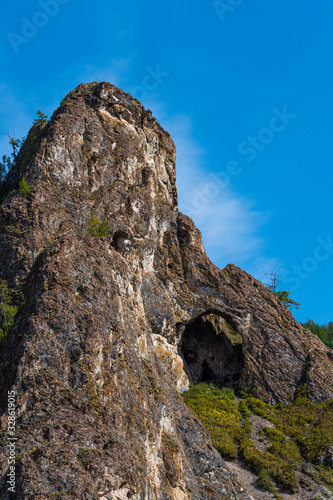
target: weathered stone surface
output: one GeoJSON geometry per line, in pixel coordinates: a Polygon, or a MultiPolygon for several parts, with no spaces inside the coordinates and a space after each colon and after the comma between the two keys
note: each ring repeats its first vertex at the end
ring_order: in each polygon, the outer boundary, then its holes
{"type": "Polygon", "coordinates": [[[328,467],[333,467],[333,447],[331,446],[326,449],[324,454],[320,455],[318,462],[320,465],[324,465],[328,467]]]}
{"type": "MultiPolygon", "coordinates": [[[[61,498],[100,499],[244,499],[248,497],[212,446],[206,431],[183,403],[178,392],[187,388],[190,376],[197,379],[227,377],[229,385],[238,381],[241,387],[253,389],[255,395],[271,402],[292,400],[299,384],[306,381],[312,399],[317,401],[333,397],[333,352],[296,323],[291,314],[266,287],[231,264],[221,271],[210,262],[204,251],[200,233],[189,218],[178,212],[175,169],[175,147],[170,137],[138,101],[109,83],[81,85],[66,97],[50,122],[30,132],[31,141],[23,146],[13,178],[14,188],[23,174],[34,189],[28,200],[13,190],[0,208],[0,252],[2,257],[0,276],[24,294],[25,301],[5,342],[1,357],[1,432],[5,435],[8,420],[6,405],[8,389],[17,391],[18,466],[17,499],[44,499],[56,494],[61,498]],[[109,237],[95,238],[87,233],[92,213],[110,225],[109,237]],[[194,339],[199,347],[191,363],[190,357],[194,339]],[[216,338],[218,355],[214,360],[216,338]]],[[[2,449],[0,499],[8,498],[6,482],[7,463],[2,449]]]]}

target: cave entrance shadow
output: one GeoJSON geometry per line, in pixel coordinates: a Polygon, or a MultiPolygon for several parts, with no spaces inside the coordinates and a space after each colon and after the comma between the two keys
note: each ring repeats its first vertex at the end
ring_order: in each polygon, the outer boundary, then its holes
{"type": "Polygon", "coordinates": [[[232,324],[232,318],[222,315],[222,313],[212,313],[206,312],[186,325],[183,331],[180,344],[180,353],[183,359],[186,372],[191,382],[195,384],[203,382],[217,381],[230,388],[237,388],[242,372],[244,365],[244,358],[242,346],[242,336],[237,332],[235,324],[232,324]]]}

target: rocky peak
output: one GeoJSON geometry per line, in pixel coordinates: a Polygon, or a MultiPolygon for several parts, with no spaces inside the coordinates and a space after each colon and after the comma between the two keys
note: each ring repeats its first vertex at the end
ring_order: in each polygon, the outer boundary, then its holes
{"type": "MultiPolygon", "coordinates": [[[[300,384],[307,383],[310,397],[316,401],[332,398],[333,376],[332,351],[298,325],[291,314],[267,288],[233,264],[221,270],[211,263],[204,250],[200,233],[188,217],[178,212],[175,173],[175,147],[170,137],[137,100],[108,83],[80,85],[64,99],[49,123],[32,128],[18,158],[13,185],[24,174],[33,189],[27,200],[14,189],[0,207],[0,251],[2,258],[0,277],[25,297],[3,346],[0,365],[0,381],[2,410],[1,431],[5,434],[7,425],[6,396],[8,390],[16,390],[20,437],[18,442],[19,468],[19,498],[47,498],[60,492],[63,498],[102,499],[182,499],[223,498],[246,499],[247,495],[213,447],[206,431],[186,407],[179,394],[193,381],[217,379],[232,387],[250,388],[256,396],[273,403],[291,401],[300,384]],[[109,229],[101,236],[91,227],[101,223],[109,229]]],[[[8,499],[5,483],[6,461],[3,455],[0,499],[8,499]]]]}
{"type": "Polygon", "coordinates": [[[81,188],[88,188],[91,192],[110,186],[116,182],[123,182],[130,186],[145,185],[153,197],[159,194],[177,210],[177,202],[175,164],[176,153],[174,144],[170,136],[156,121],[150,110],[146,110],[137,100],[111,84],[105,83],[81,84],[66,96],[48,124],[38,127],[34,126],[31,130],[20,157],[25,165],[27,178],[33,180],[44,177],[50,180],[81,188]]]}

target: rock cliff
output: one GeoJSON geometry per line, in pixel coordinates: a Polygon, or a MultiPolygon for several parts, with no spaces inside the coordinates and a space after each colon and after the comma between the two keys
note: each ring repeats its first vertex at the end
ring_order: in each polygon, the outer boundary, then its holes
{"type": "MultiPolygon", "coordinates": [[[[220,271],[206,256],[200,233],[188,217],[178,212],[175,168],[176,152],[171,137],[136,99],[108,83],[79,85],[65,98],[48,123],[33,126],[20,152],[11,177],[12,190],[0,207],[0,278],[22,294],[22,305],[3,346],[0,365],[1,413],[1,431],[5,439],[8,424],[7,391],[15,391],[17,400],[17,488],[15,499],[71,498],[88,499],[244,499],[249,498],[213,447],[207,432],[184,404],[180,394],[190,383],[218,379],[229,385],[252,389],[254,395],[271,403],[292,401],[298,386],[306,382],[311,400],[318,401],[333,398],[333,352],[298,325],[291,314],[266,287],[232,264],[220,271]],[[16,189],[23,174],[33,189],[27,200],[16,189]],[[108,223],[108,236],[96,237],[99,221],[108,223]]],[[[0,500],[10,498],[7,481],[8,463],[2,447],[0,500]]]]}

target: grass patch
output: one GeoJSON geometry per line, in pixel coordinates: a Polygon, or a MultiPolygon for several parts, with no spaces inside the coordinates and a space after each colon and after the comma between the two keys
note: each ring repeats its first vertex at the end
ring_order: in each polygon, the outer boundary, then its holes
{"type": "Polygon", "coordinates": [[[214,445],[224,458],[233,459],[237,457],[238,453],[238,448],[240,439],[246,439],[247,433],[242,424],[242,416],[238,409],[237,405],[234,401],[234,395],[233,391],[215,384],[205,384],[203,383],[196,386],[191,386],[188,392],[183,394],[185,402],[198,417],[210,433],[214,445]]]}

